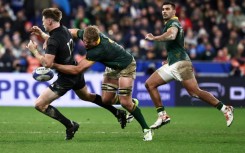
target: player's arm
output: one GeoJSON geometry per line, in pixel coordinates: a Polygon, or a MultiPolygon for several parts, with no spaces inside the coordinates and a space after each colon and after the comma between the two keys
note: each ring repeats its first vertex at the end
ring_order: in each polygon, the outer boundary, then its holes
{"type": "Polygon", "coordinates": [[[178,32],[178,28],[176,27],[170,27],[166,32],[161,35],[158,36],[154,36],[150,33],[146,35],[145,39],[149,40],[158,41],[165,41],[174,40],[176,37],[178,32]]]}
{"type": "Polygon", "coordinates": [[[33,26],[30,31],[31,31],[31,34],[36,34],[34,35],[40,36],[46,41],[49,37],[49,35],[44,32],[37,26],[33,26]]]}
{"type": "Polygon", "coordinates": [[[63,65],[55,63],[54,62],[52,68],[54,68],[61,72],[66,74],[70,74],[75,75],[85,71],[95,63],[94,61],[90,61],[86,59],[82,59],[84,60],[81,60],[77,66],[73,65],[63,65]]]}
{"type": "Polygon", "coordinates": [[[77,33],[79,29],[69,29],[70,32],[73,38],[77,38],[77,33]]]}
{"type": "Polygon", "coordinates": [[[27,46],[25,47],[30,50],[35,57],[36,58],[37,58],[42,65],[47,68],[51,68],[52,65],[55,57],[54,55],[48,54],[43,55],[39,53],[38,49],[37,51],[37,46],[36,42],[35,42],[31,40],[30,40],[27,46]]]}

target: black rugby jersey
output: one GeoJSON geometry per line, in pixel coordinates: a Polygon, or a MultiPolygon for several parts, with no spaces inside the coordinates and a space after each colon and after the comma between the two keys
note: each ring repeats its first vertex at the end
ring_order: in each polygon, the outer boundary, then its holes
{"type": "Polygon", "coordinates": [[[55,55],[55,57],[54,62],[59,64],[68,65],[75,65],[76,62],[75,61],[73,54],[73,43],[74,45],[73,41],[72,36],[68,29],[64,26],[61,25],[61,26],[49,32],[50,37],[49,38],[47,44],[46,54],[50,54],[55,55]]]}

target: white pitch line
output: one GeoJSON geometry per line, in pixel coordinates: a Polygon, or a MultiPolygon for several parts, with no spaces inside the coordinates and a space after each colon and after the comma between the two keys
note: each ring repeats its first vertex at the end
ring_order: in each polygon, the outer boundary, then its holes
{"type": "MultiPolygon", "coordinates": [[[[59,131],[49,132],[33,131],[25,132],[15,132],[7,131],[5,132],[0,132],[0,134],[51,134],[66,133],[64,132],[59,131]]],[[[103,131],[89,132],[85,132],[87,131],[79,132],[79,131],[75,133],[84,133],[99,134],[105,134],[109,133],[113,134],[117,134],[128,133],[126,134],[133,133],[141,133],[139,132],[107,132],[103,131]]]]}

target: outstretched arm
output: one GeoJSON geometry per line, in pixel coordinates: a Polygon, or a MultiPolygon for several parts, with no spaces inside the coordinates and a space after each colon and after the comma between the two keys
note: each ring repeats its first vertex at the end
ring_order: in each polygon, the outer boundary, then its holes
{"type": "Polygon", "coordinates": [[[165,41],[174,40],[176,37],[178,32],[178,28],[176,27],[172,27],[170,28],[166,31],[166,32],[161,35],[157,36],[154,36],[150,33],[145,36],[145,39],[149,40],[158,41],[165,41]]]}
{"type": "Polygon", "coordinates": [[[71,33],[73,38],[77,38],[77,31],[80,29],[69,29],[70,33],[71,33]]]}
{"type": "Polygon", "coordinates": [[[55,63],[53,64],[52,68],[56,69],[61,72],[66,74],[70,74],[75,75],[83,72],[93,65],[96,62],[92,61],[88,61],[87,59],[82,59],[84,60],[81,60],[77,66],[73,65],[63,65],[55,63]]]}

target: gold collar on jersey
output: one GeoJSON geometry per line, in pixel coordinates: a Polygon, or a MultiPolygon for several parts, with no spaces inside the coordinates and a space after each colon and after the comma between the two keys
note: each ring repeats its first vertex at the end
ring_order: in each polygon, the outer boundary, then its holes
{"type": "Polygon", "coordinates": [[[178,20],[178,17],[176,16],[174,16],[165,22],[164,23],[165,25],[168,21],[173,20],[178,20]]]}
{"type": "Polygon", "coordinates": [[[96,46],[99,45],[100,41],[100,36],[96,42],[96,46]]]}

